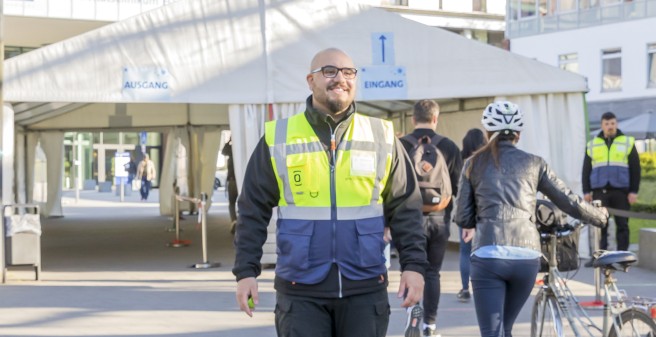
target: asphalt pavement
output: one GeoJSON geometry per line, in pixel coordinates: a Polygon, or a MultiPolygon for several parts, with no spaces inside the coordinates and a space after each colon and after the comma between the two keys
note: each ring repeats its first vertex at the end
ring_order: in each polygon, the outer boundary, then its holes
{"type": "MultiPolygon", "coordinates": [[[[238,336],[275,337],[273,308],[274,310],[273,270],[265,269],[259,280],[260,302],[252,319],[239,311],[234,298],[235,281],[231,271],[234,257],[225,192],[220,188],[213,197],[213,205],[208,215],[207,254],[203,256],[201,234],[197,216],[184,214],[180,222],[182,231],[177,239],[190,241],[189,247],[171,247],[176,241],[172,217],[159,216],[158,190],[154,190],[149,201],[141,202],[136,191],[122,201],[113,193],[101,193],[94,191],[81,191],[79,200],[71,190],[63,193],[64,218],[42,219],[42,271],[40,280],[35,282],[32,268],[10,266],[5,284],[0,284],[0,336],[94,336],[98,337],[143,336],[207,337],[238,336]],[[205,262],[220,263],[221,267],[202,269],[190,267],[205,262]]],[[[447,252],[442,273],[442,295],[438,312],[438,332],[444,336],[479,336],[473,302],[460,304],[455,295],[461,289],[457,248],[453,246],[447,252]]],[[[621,285],[630,295],[656,296],[656,273],[638,267],[617,275],[621,285]]],[[[389,292],[392,310],[388,336],[403,336],[406,314],[396,296],[400,274],[397,259],[392,259],[389,292]]],[[[581,267],[580,271],[568,273],[573,279],[568,283],[582,300],[594,299],[593,270],[581,267]]],[[[529,336],[531,303],[530,298],[518,318],[513,334],[517,337],[529,336]]]]}

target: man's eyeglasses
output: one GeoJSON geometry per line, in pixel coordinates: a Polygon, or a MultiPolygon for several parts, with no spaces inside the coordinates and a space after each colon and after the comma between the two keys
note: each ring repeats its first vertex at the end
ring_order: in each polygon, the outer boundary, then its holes
{"type": "Polygon", "coordinates": [[[357,74],[357,69],[353,68],[340,68],[333,66],[323,66],[323,67],[312,70],[311,73],[316,73],[321,72],[325,78],[335,78],[340,70],[345,79],[354,79],[357,74]]]}

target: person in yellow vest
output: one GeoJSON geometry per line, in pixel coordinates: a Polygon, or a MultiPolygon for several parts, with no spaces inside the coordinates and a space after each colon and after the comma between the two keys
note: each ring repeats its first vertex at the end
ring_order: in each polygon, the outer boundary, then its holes
{"type": "MultiPolygon", "coordinates": [[[[634,144],[635,139],[622,133],[618,128],[616,116],[611,112],[607,112],[602,115],[601,122],[602,131],[594,138],[588,142],[582,172],[582,183],[585,201],[601,200],[602,206],[624,210],[630,210],[630,205],[637,201],[641,172],[639,156],[634,144]]],[[[626,217],[615,216],[617,246],[617,250],[629,250],[629,232],[628,221],[626,217]]],[[[608,239],[607,226],[601,229],[600,249],[608,249],[608,239]]],[[[591,267],[591,262],[585,265],[591,267]]]]}
{"type": "Polygon", "coordinates": [[[421,199],[409,159],[394,133],[391,122],[362,115],[356,112],[355,98],[358,72],[351,58],[342,50],[331,48],[319,52],[314,56],[306,79],[312,95],[307,98],[305,112],[289,118],[267,122],[264,136],[257,145],[248,163],[243,186],[238,202],[239,211],[235,239],[236,256],[233,272],[237,279],[236,300],[241,310],[251,317],[259,301],[257,277],[261,274],[261,258],[273,207],[277,207],[277,256],[274,285],[276,292],[275,323],[278,336],[321,336],[364,337],[385,336],[389,322],[390,308],[387,291],[388,277],[384,255],[384,228],[389,226],[400,256],[401,276],[398,294],[406,308],[419,302],[423,294],[424,274],[427,262],[422,224],[421,199]]]}

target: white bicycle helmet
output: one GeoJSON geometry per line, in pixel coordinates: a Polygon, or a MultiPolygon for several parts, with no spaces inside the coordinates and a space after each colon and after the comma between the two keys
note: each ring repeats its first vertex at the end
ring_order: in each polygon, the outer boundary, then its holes
{"type": "Polygon", "coordinates": [[[481,123],[487,131],[494,132],[505,130],[519,132],[523,130],[523,115],[518,106],[512,102],[506,101],[497,101],[499,102],[494,102],[488,105],[483,112],[481,123]]]}

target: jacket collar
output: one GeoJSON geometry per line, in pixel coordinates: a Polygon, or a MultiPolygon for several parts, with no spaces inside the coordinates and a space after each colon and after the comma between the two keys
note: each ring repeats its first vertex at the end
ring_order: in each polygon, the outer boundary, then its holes
{"type": "Polygon", "coordinates": [[[307,118],[311,125],[325,125],[326,123],[334,127],[340,122],[351,118],[356,110],[355,101],[350,105],[344,117],[340,121],[336,121],[329,115],[314,108],[312,104],[312,94],[306,100],[306,109],[305,114],[307,118]]]}
{"type": "MultiPolygon", "coordinates": [[[[616,135],[614,137],[608,138],[611,140],[618,137],[619,136],[624,135],[622,131],[619,129],[618,129],[616,135]]],[[[598,133],[597,137],[603,139],[607,139],[604,136],[603,130],[598,133]]]]}

